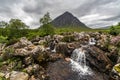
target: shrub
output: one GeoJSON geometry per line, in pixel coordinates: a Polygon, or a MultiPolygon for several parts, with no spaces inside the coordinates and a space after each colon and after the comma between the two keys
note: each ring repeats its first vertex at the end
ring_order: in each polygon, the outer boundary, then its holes
{"type": "Polygon", "coordinates": [[[118,35],[119,33],[119,29],[116,29],[116,28],[112,26],[110,29],[110,30],[109,34],[114,35],[118,35]]]}
{"type": "Polygon", "coordinates": [[[16,43],[19,39],[14,38],[9,40],[8,41],[6,44],[8,46],[16,43]]]}
{"type": "Polygon", "coordinates": [[[50,24],[46,24],[40,27],[41,36],[54,35],[55,33],[54,27],[50,24]]]}

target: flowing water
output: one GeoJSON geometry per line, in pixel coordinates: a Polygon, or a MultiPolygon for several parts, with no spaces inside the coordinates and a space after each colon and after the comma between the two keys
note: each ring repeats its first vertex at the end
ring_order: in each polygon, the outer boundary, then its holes
{"type": "Polygon", "coordinates": [[[77,48],[79,49],[75,49],[72,54],[71,58],[70,62],[71,60],[71,64],[72,70],[76,72],[80,75],[91,75],[92,73],[92,72],[88,66],[86,64],[86,60],[85,51],[81,48],[77,48]]]}

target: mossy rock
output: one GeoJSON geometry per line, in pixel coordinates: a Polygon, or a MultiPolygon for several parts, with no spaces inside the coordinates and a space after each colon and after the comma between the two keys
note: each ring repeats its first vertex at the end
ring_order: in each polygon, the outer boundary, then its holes
{"type": "Polygon", "coordinates": [[[116,64],[113,68],[117,73],[120,77],[120,64],[116,64]]]}

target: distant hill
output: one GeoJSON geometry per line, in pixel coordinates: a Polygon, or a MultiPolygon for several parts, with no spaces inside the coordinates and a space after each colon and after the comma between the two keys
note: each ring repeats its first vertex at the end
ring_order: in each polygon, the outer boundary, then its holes
{"type": "Polygon", "coordinates": [[[75,27],[88,28],[85,24],[80,21],[78,21],[80,20],[76,18],[78,17],[73,16],[70,12],[66,12],[56,18],[51,22],[55,27],[69,27],[67,26],[71,27],[75,27]]]}
{"type": "Polygon", "coordinates": [[[105,26],[107,27],[102,27],[98,29],[108,29],[112,26],[105,26]]]}

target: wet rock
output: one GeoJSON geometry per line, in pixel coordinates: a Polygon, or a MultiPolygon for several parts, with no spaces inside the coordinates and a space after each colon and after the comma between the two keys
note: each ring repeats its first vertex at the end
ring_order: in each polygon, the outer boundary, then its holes
{"type": "Polygon", "coordinates": [[[49,60],[52,61],[56,61],[64,58],[65,57],[61,54],[56,54],[58,53],[54,54],[50,54],[49,56],[49,60]]]}
{"type": "Polygon", "coordinates": [[[105,75],[105,74],[93,71],[93,73],[94,74],[90,75],[85,74],[87,75],[81,75],[78,73],[72,70],[70,64],[69,66],[70,62],[65,61],[61,59],[62,60],[57,61],[53,63],[51,63],[48,65],[47,72],[49,76],[49,79],[47,80],[109,80],[107,75],[105,75]]]}
{"type": "Polygon", "coordinates": [[[56,46],[56,44],[59,42],[56,40],[52,40],[48,43],[51,43],[49,44],[50,50],[54,50],[56,46]]]}
{"type": "Polygon", "coordinates": [[[92,69],[94,67],[98,69],[96,70],[99,70],[101,72],[106,72],[107,69],[105,68],[108,68],[108,73],[111,68],[112,64],[111,60],[107,57],[103,51],[98,48],[94,46],[90,46],[92,47],[86,48],[86,53],[87,51],[86,56],[87,62],[89,62],[89,65],[92,69]]]}
{"type": "Polygon", "coordinates": [[[70,57],[74,49],[80,46],[79,43],[65,43],[61,42],[57,44],[59,45],[56,46],[56,51],[57,53],[61,53],[65,55],[66,56],[70,57]]]}
{"type": "Polygon", "coordinates": [[[29,76],[27,73],[22,72],[12,71],[10,76],[10,80],[28,80],[29,76]]]}

